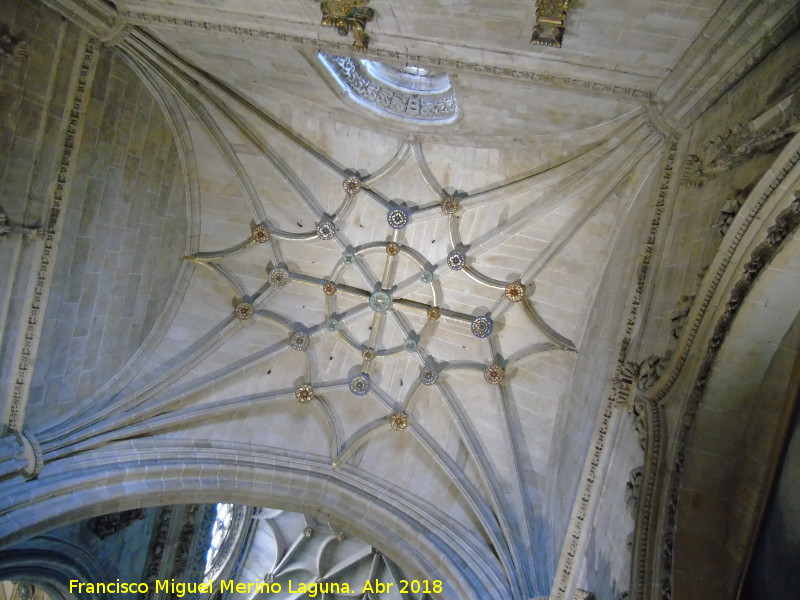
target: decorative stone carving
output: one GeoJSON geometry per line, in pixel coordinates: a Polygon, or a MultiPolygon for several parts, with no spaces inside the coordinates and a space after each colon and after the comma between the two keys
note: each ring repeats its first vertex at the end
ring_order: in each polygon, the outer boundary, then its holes
{"type": "Polygon", "coordinates": [[[646,452],[648,443],[647,436],[648,438],[648,429],[646,420],[645,407],[642,401],[638,400],[634,404],[634,417],[635,415],[634,427],[641,449],[646,452]]]}
{"type": "Polygon", "coordinates": [[[484,378],[487,383],[494,385],[499,385],[504,381],[505,377],[505,370],[501,365],[493,363],[486,368],[484,372],[484,378]]]}
{"type": "Polygon", "coordinates": [[[285,268],[281,267],[275,267],[270,271],[269,276],[269,280],[271,285],[278,287],[284,286],[288,283],[289,279],[289,273],[285,268]]]}
{"type": "Polygon", "coordinates": [[[342,186],[347,195],[354,195],[360,192],[361,188],[361,181],[358,177],[350,176],[344,180],[342,186]]]}
{"type": "Polygon", "coordinates": [[[355,260],[355,256],[354,254],[349,252],[345,252],[342,257],[343,261],[345,264],[350,265],[354,264],[355,260]]]}
{"type": "Polygon", "coordinates": [[[336,332],[338,331],[340,326],[338,320],[334,318],[330,318],[326,323],[326,329],[331,332],[336,332]]]}
{"type": "Polygon", "coordinates": [[[253,240],[257,243],[265,243],[270,240],[271,236],[269,229],[263,224],[260,224],[253,227],[251,231],[251,236],[253,240]]]}
{"type": "Polygon", "coordinates": [[[536,11],[536,22],[530,43],[551,47],[560,48],[562,44],[567,15],[569,0],[538,0],[536,11]]]}
{"type": "Polygon", "coordinates": [[[404,350],[408,353],[412,353],[416,352],[417,348],[417,344],[416,340],[412,339],[407,339],[403,346],[404,350]]]}
{"type": "Polygon", "coordinates": [[[460,209],[460,205],[456,197],[451,196],[447,196],[442,199],[440,204],[441,208],[443,214],[450,215],[454,214],[460,209]]]}
{"type": "Polygon", "coordinates": [[[516,282],[507,285],[504,294],[507,299],[512,302],[518,302],[522,301],[525,296],[525,287],[522,283],[516,282]]]}
{"type": "Polygon", "coordinates": [[[638,379],[640,368],[639,364],[627,361],[618,367],[614,378],[615,402],[614,404],[617,409],[630,410],[633,406],[634,398],[632,394],[634,386],[638,379]]]}
{"type": "Polygon", "coordinates": [[[800,227],[800,196],[795,191],[795,198],[789,207],[783,210],[775,220],[774,225],[768,228],[766,239],[751,253],[749,261],[745,264],[742,276],[732,289],[724,312],[717,321],[685,409],[684,418],[678,436],[678,448],[671,469],[669,500],[665,509],[665,532],[661,548],[661,559],[664,575],[661,581],[661,598],[672,599],[672,589],[673,545],[681,479],[689,436],[693,428],[694,416],[705,393],[712,369],[723,343],[729,332],[735,317],[757,277],[776,255],[784,241],[800,227]]]}
{"type": "Polygon", "coordinates": [[[335,283],[331,282],[326,282],[322,287],[323,291],[325,295],[331,296],[335,294],[337,290],[337,287],[335,283]]]}
{"type": "Polygon", "coordinates": [[[314,533],[314,529],[310,526],[306,526],[303,530],[303,536],[307,538],[311,537],[314,533]]]}
{"type": "Polygon", "coordinates": [[[374,359],[375,357],[375,352],[373,348],[369,347],[362,352],[362,356],[363,360],[369,361],[374,359]]]}
{"type": "Polygon", "coordinates": [[[742,190],[737,190],[735,193],[727,198],[721,209],[720,221],[713,226],[718,229],[720,236],[724,237],[742,206],[746,200],[747,194],[742,190]]]}
{"type": "Polygon", "coordinates": [[[667,351],[663,356],[653,355],[646,358],[639,366],[639,376],[637,382],[637,387],[640,391],[644,392],[653,387],[664,373],[668,362],[672,352],[667,351]]]}
{"type": "Polygon", "coordinates": [[[298,387],[295,392],[295,396],[299,403],[306,403],[311,401],[314,397],[314,391],[311,385],[305,384],[298,387]]]}
{"type": "Polygon", "coordinates": [[[386,253],[390,256],[394,256],[398,254],[400,250],[400,248],[398,244],[393,242],[389,242],[386,246],[386,253]]]}
{"type": "Polygon", "coordinates": [[[404,209],[400,208],[396,208],[389,211],[387,215],[387,221],[390,227],[397,230],[405,228],[409,221],[409,213],[404,209]]]}
{"type": "Polygon", "coordinates": [[[299,351],[305,351],[309,347],[310,341],[310,337],[306,332],[302,331],[295,331],[290,338],[290,344],[293,349],[299,351]]]}
{"type": "Polygon", "coordinates": [[[370,0],[323,0],[320,4],[322,15],[321,25],[328,27],[333,27],[339,35],[346,36],[351,33],[353,34],[353,49],[364,51],[368,48],[369,38],[365,31],[366,23],[373,20],[375,14],[373,9],[367,6],[370,0]]]}
{"type": "Polygon", "coordinates": [[[695,299],[695,294],[690,295],[685,295],[681,296],[672,313],[670,319],[670,332],[673,339],[679,339],[685,323],[686,318],[695,299]]]}
{"type": "Polygon", "coordinates": [[[372,310],[378,313],[385,313],[392,307],[392,298],[388,293],[382,290],[378,290],[371,295],[369,301],[369,305],[372,310]]]}
{"type": "Polygon", "coordinates": [[[332,220],[323,220],[316,225],[316,229],[317,237],[322,240],[330,240],[335,236],[336,232],[336,227],[332,220]]]}
{"type": "Polygon", "coordinates": [[[626,505],[626,510],[635,522],[638,509],[643,480],[643,467],[637,467],[631,471],[629,480],[626,484],[624,497],[626,505]]]}
{"type": "Polygon", "coordinates": [[[767,111],[757,118],[745,124],[740,124],[715,139],[708,142],[698,154],[689,155],[684,164],[682,184],[688,187],[702,187],[705,182],[742,164],[755,155],[769,153],[785,144],[792,135],[800,132],[800,113],[790,111],[792,98],[788,98],[767,111]]]}
{"type": "Polygon", "coordinates": [[[241,320],[245,320],[249,319],[253,316],[254,312],[254,308],[252,304],[245,301],[240,301],[235,307],[234,312],[237,319],[241,320]]]}
{"type": "Polygon", "coordinates": [[[398,431],[405,430],[408,424],[407,415],[403,412],[395,412],[390,417],[390,424],[392,429],[398,431]]]}
{"type": "Polygon", "coordinates": [[[138,520],[144,519],[145,515],[144,509],[138,508],[130,510],[104,515],[90,519],[87,526],[98,538],[104,539],[128,527],[138,520]]]}
{"type": "Polygon", "coordinates": [[[348,57],[323,54],[320,58],[332,73],[340,85],[351,95],[379,112],[391,114],[406,119],[431,123],[450,123],[457,117],[458,111],[455,94],[451,86],[441,93],[430,93],[420,94],[412,90],[404,91],[388,85],[372,76],[363,66],[360,61],[348,57]]]}
{"type": "Polygon", "coordinates": [[[426,367],[421,370],[419,377],[420,382],[424,385],[428,386],[433,385],[437,381],[438,377],[438,373],[436,369],[432,367],[426,367]]]}
{"type": "MultiPolygon", "coordinates": [[[[404,50],[381,49],[381,57],[405,63],[433,64],[445,70],[477,73],[529,82],[539,85],[562,86],[578,90],[611,96],[637,99],[646,101],[653,98],[654,93],[648,90],[612,83],[573,77],[558,73],[546,73],[512,68],[441,56],[432,57],[404,50]]],[[[289,42],[300,47],[318,52],[321,46],[334,47],[314,36],[304,36],[271,31],[260,28],[180,17],[168,16],[140,10],[126,10],[119,13],[125,17],[148,26],[160,24],[183,30],[195,30],[210,34],[270,41],[289,42]]]]}
{"type": "Polygon", "coordinates": [[[433,278],[433,273],[427,270],[423,270],[420,274],[420,280],[424,283],[428,283],[432,282],[433,278]]]}
{"type": "Polygon", "coordinates": [[[453,270],[462,270],[466,263],[466,257],[464,253],[457,250],[454,250],[448,254],[447,259],[447,266],[453,270]]]}
{"type": "Polygon", "coordinates": [[[427,309],[427,316],[428,320],[434,321],[439,319],[441,315],[441,311],[439,307],[431,307],[427,309]]]}
{"type": "Polygon", "coordinates": [[[487,316],[480,316],[474,318],[471,324],[471,331],[475,337],[482,338],[486,338],[490,336],[493,331],[493,322],[491,318],[487,316]]]}
{"type": "Polygon", "coordinates": [[[370,386],[370,380],[369,375],[365,373],[361,373],[351,378],[349,385],[349,387],[352,393],[358,396],[362,396],[368,393],[370,386]]]}

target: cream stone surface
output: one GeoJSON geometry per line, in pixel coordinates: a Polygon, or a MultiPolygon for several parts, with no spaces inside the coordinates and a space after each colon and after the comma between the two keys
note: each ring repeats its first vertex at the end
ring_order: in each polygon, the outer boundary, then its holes
{"type": "MultiPolygon", "coordinates": [[[[287,577],[296,570],[314,580],[412,577],[442,580],[442,592],[421,592],[413,598],[513,599],[734,598],[743,583],[796,395],[800,120],[798,2],[730,0],[570,3],[561,49],[530,44],[537,2],[372,1],[368,50],[320,24],[320,2],[13,0],[0,10],[8,47],[24,39],[27,56],[0,60],[0,102],[9,117],[0,123],[0,206],[8,224],[0,237],[3,427],[0,443],[0,545],[33,544],[51,527],[136,507],[225,502],[257,507],[239,552],[239,581],[287,577]],[[447,73],[453,84],[460,117],[450,124],[422,124],[411,109],[387,118],[348,97],[319,60],[319,52],[447,73]],[[460,207],[448,216],[439,203],[452,196],[460,207]],[[291,348],[296,332],[308,335],[308,348],[291,348]],[[505,291],[514,282],[524,287],[522,300],[505,291]],[[256,225],[269,230],[267,241],[253,239],[256,225]]],[[[377,106],[398,89],[383,88],[372,98],[377,106]]]]}

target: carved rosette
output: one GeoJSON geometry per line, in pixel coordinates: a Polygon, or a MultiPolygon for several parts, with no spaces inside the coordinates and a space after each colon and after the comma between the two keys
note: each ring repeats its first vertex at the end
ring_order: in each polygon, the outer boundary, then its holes
{"type": "Polygon", "coordinates": [[[416,340],[412,339],[408,339],[404,344],[403,346],[404,350],[408,353],[412,353],[416,352],[417,348],[417,344],[416,340]]]}
{"type": "Polygon", "coordinates": [[[378,313],[385,313],[392,307],[392,298],[387,292],[380,290],[372,294],[369,299],[369,305],[372,310],[378,313]]]}
{"type": "Polygon", "coordinates": [[[298,387],[295,392],[295,396],[298,402],[303,403],[307,403],[311,401],[314,397],[314,391],[311,385],[305,384],[298,387]]]}
{"type": "Polygon", "coordinates": [[[253,227],[251,231],[251,236],[254,242],[259,243],[265,243],[270,241],[271,235],[269,229],[265,226],[260,224],[253,227]]]}
{"type": "Polygon", "coordinates": [[[424,283],[428,283],[432,282],[433,278],[433,273],[427,270],[423,270],[420,274],[420,280],[424,283]]]}
{"type": "Polygon", "coordinates": [[[336,332],[338,331],[340,326],[338,320],[334,319],[335,318],[330,318],[326,323],[326,329],[331,332],[336,332]]]}
{"type": "Polygon", "coordinates": [[[486,338],[490,336],[493,331],[493,322],[491,318],[487,316],[480,316],[474,318],[471,324],[471,331],[475,337],[482,338],[486,338]]]}
{"type": "Polygon", "coordinates": [[[284,286],[288,283],[289,279],[289,275],[288,271],[284,268],[280,267],[275,267],[270,271],[269,276],[269,281],[272,286],[280,287],[284,286]]]}
{"type": "Polygon", "coordinates": [[[336,232],[336,227],[333,221],[329,220],[324,220],[319,222],[316,226],[316,233],[318,238],[322,240],[330,240],[335,236],[336,232]]]}
{"type": "Polygon", "coordinates": [[[504,294],[507,299],[512,302],[519,302],[523,300],[525,296],[525,286],[518,282],[507,284],[504,294]]]}
{"type": "Polygon", "coordinates": [[[484,372],[484,378],[487,383],[494,385],[498,385],[502,383],[505,378],[505,372],[504,368],[500,365],[493,363],[486,368],[484,372]]]}
{"type": "Polygon", "coordinates": [[[448,254],[447,259],[447,264],[450,269],[455,270],[462,270],[466,263],[466,257],[464,253],[458,250],[454,250],[448,254]]]}
{"type": "Polygon", "coordinates": [[[325,295],[331,296],[335,294],[337,290],[336,284],[332,282],[326,282],[322,287],[323,291],[325,295]]]}
{"type": "Polygon", "coordinates": [[[344,180],[342,186],[346,194],[350,195],[354,195],[359,193],[361,189],[361,181],[358,177],[350,176],[344,180]]]}
{"type": "Polygon", "coordinates": [[[245,320],[249,319],[253,316],[254,312],[254,308],[251,303],[242,301],[235,306],[234,313],[237,319],[241,320],[245,320]]]}
{"type": "Polygon", "coordinates": [[[348,265],[350,265],[354,264],[355,260],[355,256],[353,253],[347,252],[345,253],[344,253],[342,258],[344,263],[348,265]]]}
{"type": "Polygon", "coordinates": [[[389,242],[386,246],[386,253],[390,256],[395,256],[399,253],[400,249],[399,245],[397,243],[393,242],[389,242]]]}
{"type": "Polygon", "coordinates": [[[390,424],[392,429],[396,431],[401,431],[407,428],[408,422],[406,413],[402,412],[395,412],[390,417],[390,424]]]}
{"type": "Polygon", "coordinates": [[[298,351],[302,351],[306,350],[309,346],[310,342],[310,338],[306,332],[296,331],[291,335],[290,340],[290,344],[293,349],[298,351]]]}
{"type": "Polygon", "coordinates": [[[427,316],[428,320],[435,321],[439,319],[441,315],[441,311],[439,307],[430,307],[427,311],[427,316]]]}
{"type": "Polygon", "coordinates": [[[370,361],[374,359],[376,355],[374,349],[370,347],[368,347],[362,352],[362,356],[363,360],[368,361],[370,361]]]}
{"type": "Polygon", "coordinates": [[[396,208],[389,211],[387,215],[387,221],[390,227],[397,230],[405,228],[409,221],[409,213],[405,210],[401,208],[396,208]]]}
{"type": "Polygon", "coordinates": [[[428,386],[432,385],[436,382],[438,378],[438,374],[437,370],[432,367],[425,367],[420,373],[419,378],[420,382],[424,385],[428,386]]]}
{"type": "Polygon", "coordinates": [[[365,373],[361,373],[351,378],[349,385],[350,390],[354,395],[363,396],[368,393],[370,386],[370,380],[369,375],[365,373]]]}
{"type": "Polygon", "coordinates": [[[310,526],[306,526],[303,530],[303,536],[307,538],[311,537],[314,533],[314,529],[310,526]]]}
{"type": "Polygon", "coordinates": [[[450,215],[455,214],[459,210],[460,206],[459,202],[455,197],[451,196],[447,196],[441,200],[440,206],[442,213],[446,215],[450,215]]]}

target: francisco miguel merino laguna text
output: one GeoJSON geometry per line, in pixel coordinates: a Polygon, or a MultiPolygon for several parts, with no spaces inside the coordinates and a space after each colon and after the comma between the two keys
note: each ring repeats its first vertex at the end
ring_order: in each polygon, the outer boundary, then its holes
{"type": "MultiPolygon", "coordinates": [[[[278,582],[236,582],[232,580],[225,580],[202,582],[178,582],[171,580],[155,580],[155,593],[168,593],[180,598],[188,594],[211,594],[218,590],[222,593],[279,593],[283,591],[283,585],[278,582]]],[[[442,584],[441,580],[400,580],[396,582],[383,582],[376,579],[365,581],[360,593],[384,593],[390,591],[396,584],[398,593],[442,593],[442,584]]],[[[69,593],[147,594],[150,590],[150,584],[143,582],[123,582],[118,579],[110,582],[83,583],[77,580],[69,580],[69,593]]],[[[348,594],[356,592],[348,583],[331,582],[295,583],[290,578],[287,582],[288,594],[307,594],[311,599],[322,593],[335,593],[348,594]]]]}

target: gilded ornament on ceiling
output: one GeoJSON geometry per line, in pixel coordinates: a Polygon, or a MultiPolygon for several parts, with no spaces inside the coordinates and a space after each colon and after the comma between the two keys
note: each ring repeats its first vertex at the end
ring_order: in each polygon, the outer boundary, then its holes
{"type": "Polygon", "coordinates": [[[365,30],[367,22],[372,21],[375,14],[373,9],[368,7],[369,0],[323,0],[320,4],[322,15],[321,25],[335,29],[339,35],[346,36],[352,33],[353,39],[353,49],[364,51],[368,48],[369,38],[365,30]]]}
{"type": "Polygon", "coordinates": [[[271,236],[269,229],[265,226],[260,224],[253,227],[251,231],[251,236],[254,242],[259,243],[265,243],[269,241],[271,236]]]}
{"type": "Polygon", "coordinates": [[[504,294],[507,299],[512,302],[518,302],[522,301],[525,296],[525,288],[523,284],[517,282],[507,285],[504,294]]]}
{"type": "Polygon", "coordinates": [[[243,301],[238,303],[235,308],[234,312],[237,319],[242,320],[246,320],[252,317],[254,312],[254,308],[252,304],[243,301]]]}
{"type": "Polygon", "coordinates": [[[314,392],[312,386],[307,384],[305,384],[298,387],[295,392],[295,396],[299,403],[306,403],[312,400],[314,396],[314,392]]]}
{"type": "Polygon", "coordinates": [[[350,195],[354,195],[358,193],[361,189],[361,180],[357,177],[351,176],[344,180],[343,184],[343,188],[346,194],[350,195]]]}
{"type": "Polygon", "coordinates": [[[451,215],[456,213],[460,206],[458,201],[456,197],[451,196],[447,196],[443,198],[440,204],[441,208],[443,214],[451,215]]]}
{"type": "Polygon", "coordinates": [[[562,44],[569,5],[569,0],[538,0],[536,7],[536,23],[530,43],[551,47],[560,48],[562,44]]]}
{"type": "Polygon", "coordinates": [[[505,372],[504,368],[500,365],[493,363],[484,371],[484,378],[487,383],[494,385],[498,385],[504,381],[505,377],[505,372]]]}
{"type": "Polygon", "coordinates": [[[408,422],[406,414],[403,412],[395,412],[390,417],[390,423],[393,430],[400,431],[406,429],[408,422]]]}

